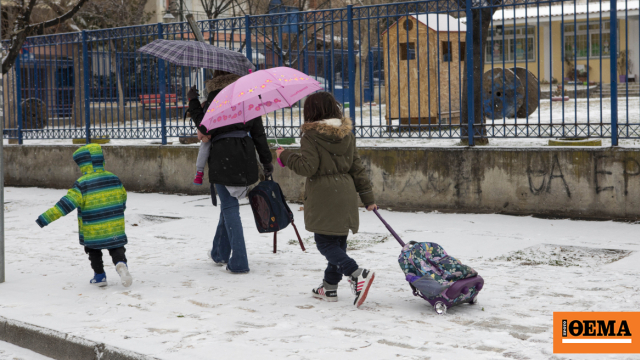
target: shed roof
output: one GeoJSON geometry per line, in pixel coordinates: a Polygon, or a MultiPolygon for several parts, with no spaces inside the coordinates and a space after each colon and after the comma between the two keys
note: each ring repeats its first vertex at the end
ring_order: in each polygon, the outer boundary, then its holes
{"type": "MultiPolygon", "coordinates": [[[[417,20],[424,25],[435,31],[442,32],[466,32],[466,25],[458,19],[446,14],[438,14],[430,13],[428,14],[406,15],[417,20]]],[[[387,32],[392,27],[396,26],[395,23],[388,28],[383,32],[383,34],[387,32]]]]}

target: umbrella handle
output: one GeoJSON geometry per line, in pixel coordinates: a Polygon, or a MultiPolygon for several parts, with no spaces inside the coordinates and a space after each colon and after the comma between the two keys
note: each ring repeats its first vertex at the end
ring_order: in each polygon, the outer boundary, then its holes
{"type": "MultiPolygon", "coordinates": [[[[278,164],[282,167],[284,168],[285,166],[282,162],[280,158],[278,156],[277,160],[278,164]]],[[[278,147],[278,149],[283,149],[280,147],[278,147]]]]}

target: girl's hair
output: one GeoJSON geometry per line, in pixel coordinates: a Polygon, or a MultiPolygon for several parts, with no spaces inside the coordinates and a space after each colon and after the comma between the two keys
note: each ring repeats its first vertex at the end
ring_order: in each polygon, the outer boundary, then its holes
{"type": "Polygon", "coordinates": [[[327,92],[319,92],[309,96],[305,101],[303,113],[305,122],[314,122],[333,118],[342,119],[343,116],[339,104],[331,93],[327,92]]]}

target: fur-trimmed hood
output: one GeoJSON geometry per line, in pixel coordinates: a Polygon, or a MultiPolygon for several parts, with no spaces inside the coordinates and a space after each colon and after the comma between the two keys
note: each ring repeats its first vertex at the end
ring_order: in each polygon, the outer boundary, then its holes
{"type": "Polygon", "coordinates": [[[205,83],[205,90],[209,93],[216,90],[220,90],[231,84],[236,81],[241,77],[234,74],[227,74],[225,75],[218,76],[212,79],[207,80],[205,83]]]}
{"type": "Polygon", "coordinates": [[[351,122],[349,118],[337,119],[329,119],[313,122],[304,123],[300,128],[302,133],[306,133],[312,130],[314,130],[322,134],[327,135],[341,139],[347,136],[351,132],[353,127],[351,122]]]}
{"type": "Polygon", "coordinates": [[[301,127],[301,131],[305,137],[308,137],[312,139],[320,146],[332,154],[343,155],[347,152],[355,138],[351,135],[352,126],[351,121],[347,118],[341,119],[329,119],[308,123],[304,123],[301,127]]]}

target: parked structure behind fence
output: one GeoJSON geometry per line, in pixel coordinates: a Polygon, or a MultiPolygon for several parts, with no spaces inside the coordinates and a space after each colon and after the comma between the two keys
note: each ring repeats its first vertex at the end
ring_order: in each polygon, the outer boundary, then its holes
{"type": "MultiPolygon", "coordinates": [[[[242,52],[260,69],[282,66],[293,67],[313,76],[343,104],[345,115],[353,119],[356,136],[370,138],[462,138],[473,144],[474,138],[557,137],[610,137],[615,146],[619,138],[640,138],[640,59],[639,0],[598,2],[567,1],[507,2],[496,5],[460,0],[425,1],[229,18],[197,22],[206,41],[214,45],[242,52]]],[[[33,37],[28,38],[12,70],[4,78],[4,137],[18,140],[110,137],[114,139],[162,139],[192,134],[194,130],[189,119],[184,116],[187,106],[186,89],[194,85],[203,90],[207,73],[201,69],[177,66],[135,51],[155,39],[195,40],[186,23],[169,23],[33,37]]],[[[268,114],[264,119],[269,137],[297,137],[302,120],[302,104],[268,114]]]]}

